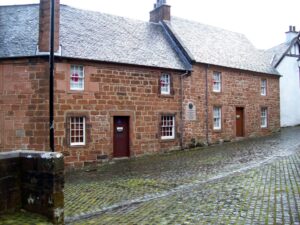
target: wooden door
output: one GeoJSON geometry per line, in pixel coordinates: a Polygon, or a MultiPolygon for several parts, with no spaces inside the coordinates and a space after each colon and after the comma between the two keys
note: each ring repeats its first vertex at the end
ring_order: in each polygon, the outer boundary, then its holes
{"type": "Polygon", "coordinates": [[[239,137],[243,137],[244,135],[244,108],[236,108],[236,136],[239,137]]]}
{"type": "Polygon", "coordinates": [[[114,116],[114,128],[113,147],[113,156],[118,158],[121,157],[128,157],[130,156],[129,143],[129,132],[130,134],[129,127],[129,117],[120,116],[116,116],[115,118],[114,116]]]}

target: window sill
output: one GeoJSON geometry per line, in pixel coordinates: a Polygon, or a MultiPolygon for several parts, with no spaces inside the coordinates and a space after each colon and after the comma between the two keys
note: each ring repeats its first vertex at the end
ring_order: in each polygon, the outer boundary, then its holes
{"type": "Polygon", "coordinates": [[[88,145],[85,144],[83,145],[69,145],[70,148],[84,148],[88,145]]]}
{"type": "Polygon", "coordinates": [[[213,129],[213,132],[216,133],[221,133],[222,132],[222,128],[218,129],[213,129]]]}
{"type": "Polygon", "coordinates": [[[162,98],[174,98],[174,95],[168,94],[159,94],[158,96],[162,98]]]}
{"type": "Polygon", "coordinates": [[[67,90],[67,93],[82,93],[86,90],[69,90],[71,89],[67,90]]]}
{"type": "Polygon", "coordinates": [[[176,138],[162,139],[160,137],[160,142],[172,142],[176,141],[176,138]]]}

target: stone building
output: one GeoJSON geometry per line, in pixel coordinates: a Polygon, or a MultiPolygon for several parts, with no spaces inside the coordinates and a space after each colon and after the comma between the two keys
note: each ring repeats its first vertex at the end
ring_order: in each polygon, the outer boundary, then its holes
{"type": "MultiPolygon", "coordinates": [[[[279,130],[279,75],[268,62],[266,55],[254,48],[244,35],[172,16],[170,7],[163,1],[158,1],[150,15],[150,23],[106,14],[78,9],[63,5],[56,0],[55,16],[56,20],[55,41],[55,98],[54,103],[55,115],[55,150],[64,153],[66,166],[75,167],[108,159],[175,150],[200,145],[233,140],[240,137],[248,137],[265,135],[279,130]]],[[[39,4],[0,7],[0,27],[5,30],[0,35],[0,127],[0,150],[26,149],[49,150],[49,62],[49,1],[41,0],[39,4]]]]}

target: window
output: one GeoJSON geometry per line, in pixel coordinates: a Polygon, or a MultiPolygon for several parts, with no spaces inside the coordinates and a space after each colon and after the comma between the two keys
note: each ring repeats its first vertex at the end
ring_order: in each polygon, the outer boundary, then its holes
{"type": "Polygon", "coordinates": [[[266,96],[267,92],[267,80],[266,79],[262,79],[261,82],[261,94],[262,96],[266,96]]]}
{"type": "Polygon", "coordinates": [[[221,92],[221,73],[219,72],[214,72],[213,77],[213,91],[216,92],[221,92]]]}
{"type": "Polygon", "coordinates": [[[160,86],[161,94],[170,94],[170,75],[168,74],[162,74],[160,78],[160,86]]]}
{"type": "Polygon", "coordinates": [[[175,137],[175,116],[161,116],[161,139],[165,140],[168,139],[174,139],[175,137]]]}
{"type": "Polygon", "coordinates": [[[70,120],[70,145],[73,146],[80,146],[85,145],[85,117],[71,117],[70,120]]]}
{"type": "Polygon", "coordinates": [[[221,128],[221,107],[214,107],[213,110],[213,118],[214,122],[213,127],[214,130],[220,130],[221,128]]]}
{"type": "Polygon", "coordinates": [[[79,66],[73,65],[71,66],[70,81],[70,89],[73,90],[84,90],[84,71],[83,66],[79,66]]]}
{"type": "Polygon", "coordinates": [[[266,128],[267,126],[267,116],[268,112],[267,114],[267,108],[263,107],[262,109],[261,107],[261,128],[266,128]]]}

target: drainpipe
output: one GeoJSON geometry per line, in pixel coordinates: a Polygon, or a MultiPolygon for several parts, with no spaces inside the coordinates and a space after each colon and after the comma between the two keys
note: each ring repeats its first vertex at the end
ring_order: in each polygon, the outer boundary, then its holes
{"type": "Polygon", "coordinates": [[[51,0],[51,8],[50,33],[50,49],[49,62],[50,74],[49,101],[49,117],[50,137],[50,148],[53,153],[55,151],[54,140],[54,26],[55,14],[54,16],[55,8],[55,0],[51,0]]]}
{"type": "Polygon", "coordinates": [[[209,64],[207,64],[205,70],[205,121],[206,125],[205,123],[206,129],[206,140],[208,146],[209,143],[209,132],[208,127],[209,129],[208,122],[208,72],[209,64]]]}
{"type": "Polygon", "coordinates": [[[181,110],[180,114],[181,118],[180,131],[181,134],[180,139],[180,144],[182,150],[183,148],[184,131],[184,120],[183,116],[184,108],[184,96],[183,98],[184,94],[183,81],[184,77],[190,75],[191,73],[191,71],[186,71],[186,72],[180,75],[180,79],[181,83],[180,82],[181,96],[181,110]]]}

